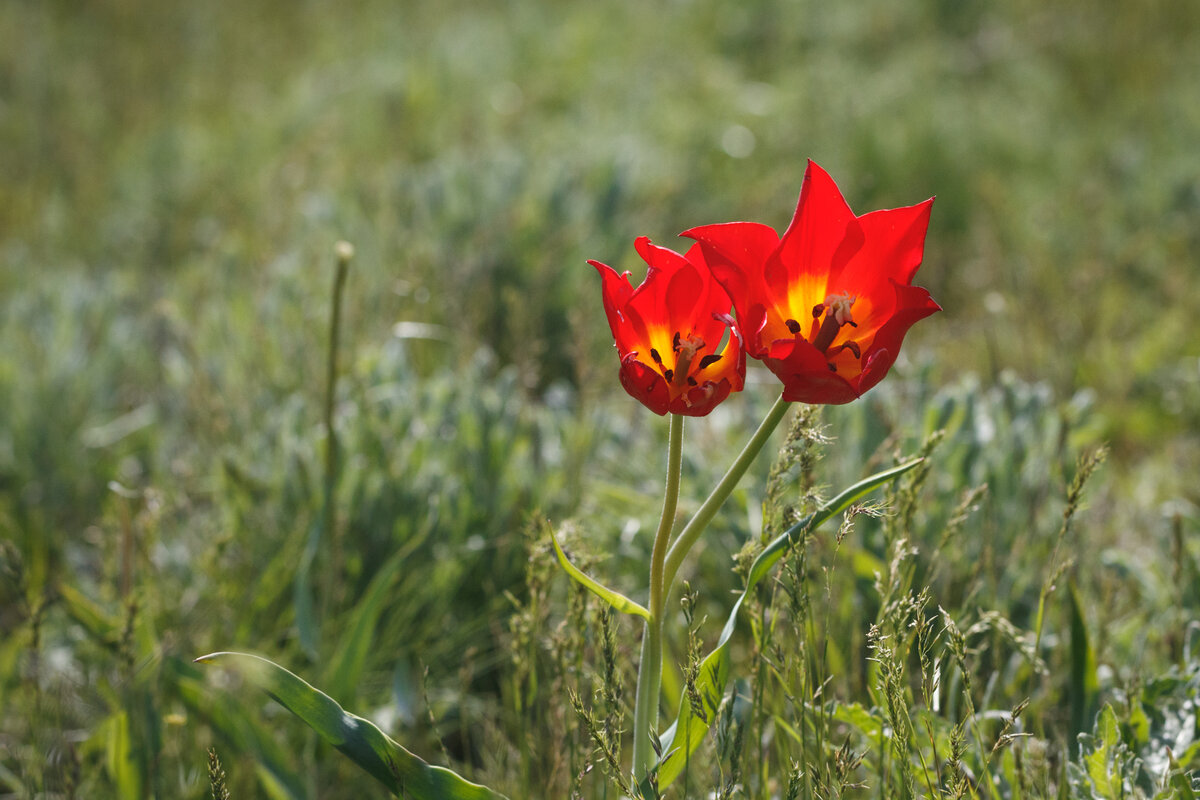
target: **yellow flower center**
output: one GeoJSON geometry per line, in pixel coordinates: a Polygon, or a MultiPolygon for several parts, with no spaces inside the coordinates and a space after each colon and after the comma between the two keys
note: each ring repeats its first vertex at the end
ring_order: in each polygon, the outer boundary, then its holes
{"type": "Polygon", "coordinates": [[[698,335],[691,333],[685,338],[679,332],[675,332],[671,340],[671,351],[673,366],[668,366],[669,361],[665,359],[656,347],[650,348],[650,356],[656,366],[669,385],[671,396],[676,398],[682,395],[689,406],[692,405],[687,393],[700,384],[694,374],[721,360],[722,354],[711,354],[700,357],[697,363],[693,363],[706,347],[706,342],[698,335]]]}
{"type": "MultiPolygon", "coordinates": [[[[856,358],[861,358],[861,351],[857,342],[848,339],[832,348],[833,343],[844,326],[859,327],[854,320],[852,310],[857,297],[848,293],[827,294],[825,300],[812,308],[813,321],[807,336],[808,341],[823,354],[831,359],[843,350],[850,350],[856,358]]],[[[801,323],[790,317],[785,323],[788,330],[794,335],[799,335],[802,331],[801,323]]],[[[831,361],[829,367],[831,371],[838,371],[831,361]]]]}

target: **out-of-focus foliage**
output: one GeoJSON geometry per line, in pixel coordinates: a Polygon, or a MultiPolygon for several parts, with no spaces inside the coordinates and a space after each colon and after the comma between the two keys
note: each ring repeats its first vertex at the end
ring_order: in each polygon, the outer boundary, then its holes
{"type": "MultiPolygon", "coordinates": [[[[820,664],[789,650],[772,680],[753,656],[781,641],[760,625],[735,645],[733,679],[752,704],[733,703],[679,786],[723,787],[735,763],[750,796],[787,795],[789,760],[846,768],[847,781],[899,788],[960,745],[965,773],[932,777],[947,792],[986,769],[1011,797],[1058,785],[1084,798],[1117,779],[1147,796],[1181,786],[1195,766],[1195,658],[1186,631],[1200,613],[1197,472],[1200,467],[1200,149],[1200,6],[1187,0],[1121,5],[1096,0],[928,2],[422,3],[43,2],[13,0],[0,6],[0,794],[206,797],[208,747],[219,750],[232,797],[361,797],[371,780],[234,677],[189,664],[197,654],[230,648],[266,653],[418,754],[517,797],[601,791],[602,768],[581,777],[594,745],[564,691],[573,687],[602,724],[621,720],[612,681],[634,662],[635,621],[617,620],[616,666],[608,674],[597,612],[566,583],[532,513],[548,516],[577,564],[637,602],[661,478],[665,427],[622,394],[589,257],[634,269],[633,236],[646,233],[662,244],[688,226],[737,218],[785,224],[808,157],[832,171],[858,212],[937,197],[921,281],[947,311],[914,331],[894,375],[863,401],[825,412],[821,461],[782,484],[781,505],[806,510],[827,487],[849,485],[944,428],[923,480],[889,498],[893,514],[817,540],[757,608],[806,620],[805,649],[822,644],[820,664]],[[334,416],[340,446],[333,530],[320,537],[309,607],[295,602],[302,550],[322,518],[325,438],[322,421],[334,241],[353,241],[334,416]],[[1104,440],[1113,447],[1059,548],[1063,500],[1078,454],[1104,440]],[[908,752],[877,741],[905,708],[916,731],[908,752]],[[924,703],[921,652],[942,658],[939,702],[924,703]],[[762,742],[757,769],[731,759],[743,724],[762,742]],[[1009,710],[1028,698],[1015,738],[986,758],[1009,710]],[[941,632],[937,645],[896,637],[901,620],[941,632]],[[777,601],[805,585],[812,615],[777,601]],[[836,755],[843,742],[874,754],[862,765],[836,755]],[[978,730],[957,731],[969,703],[980,714],[978,730]]],[[[740,582],[729,559],[761,535],[764,462],[715,523],[690,569],[697,635],[710,644],[740,582]]],[[[771,378],[753,371],[747,391],[688,428],[682,510],[694,509],[772,399],[771,378]]],[[[833,772],[797,784],[799,792],[834,789],[833,772]]],[[[682,671],[663,685],[680,698],[682,671]]]]}

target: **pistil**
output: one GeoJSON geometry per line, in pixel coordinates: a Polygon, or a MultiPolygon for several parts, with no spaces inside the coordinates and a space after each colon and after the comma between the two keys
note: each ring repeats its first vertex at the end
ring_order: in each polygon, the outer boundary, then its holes
{"type": "Polygon", "coordinates": [[[851,310],[857,298],[845,293],[829,296],[820,304],[813,309],[814,318],[818,317],[823,313],[824,317],[816,334],[812,341],[813,346],[823,353],[827,351],[843,325],[857,326],[853,319],[851,310]]]}
{"type": "Polygon", "coordinates": [[[687,384],[692,361],[695,357],[705,346],[704,340],[693,334],[689,335],[686,339],[681,339],[680,335],[676,333],[673,343],[676,358],[675,371],[667,370],[664,375],[668,381],[677,387],[681,387],[687,384]]]}

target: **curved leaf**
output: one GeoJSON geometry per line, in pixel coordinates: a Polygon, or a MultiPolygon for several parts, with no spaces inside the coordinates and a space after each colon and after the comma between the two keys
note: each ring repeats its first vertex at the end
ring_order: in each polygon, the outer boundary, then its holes
{"type": "Polygon", "coordinates": [[[617,611],[649,619],[649,613],[647,609],[621,594],[602,585],[587,575],[571,563],[562,549],[552,529],[550,535],[558,560],[570,577],[608,603],[617,611]]]}
{"type": "Polygon", "coordinates": [[[818,510],[777,537],[760,553],[751,566],[745,587],[738,597],[723,628],[716,647],[703,661],[696,682],[696,688],[706,709],[705,718],[696,715],[686,695],[680,699],[678,720],[661,736],[661,751],[664,755],[657,768],[657,782],[660,790],[666,787],[682,773],[690,756],[702,742],[715,715],[729,677],[730,665],[729,643],[736,629],[739,611],[745,598],[793,544],[828,520],[846,509],[870,492],[921,463],[922,459],[915,459],[869,477],[855,484],[825,504],[818,510]]]}
{"type": "Polygon", "coordinates": [[[201,663],[221,663],[236,669],[247,679],[305,722],[327,741],[390,789],[394,793],[412,800],[506,800],[503,796],[483,786],[469,782],[449,769],[430,765],[388,737],[369,721],[345,711],[330,697],[279,665],[255,655],[232,652],[218,652],[195,659],[201,663]]]}
{"type": "Polygon", "coordinates": [[[248,754],[257,762],[257,774],[265,796],[278,800],[299,800],[306,797],[304,782],[294,768],[294,764],[265,725],[252,718],[252,711],[228,693],[217,690],[203,682],[201,671],[192,664],[172,657],[166,657],[164,661],[165,673],[173,683],[175,695],[189,712],[226,740],[237,752],[248,754]]]}

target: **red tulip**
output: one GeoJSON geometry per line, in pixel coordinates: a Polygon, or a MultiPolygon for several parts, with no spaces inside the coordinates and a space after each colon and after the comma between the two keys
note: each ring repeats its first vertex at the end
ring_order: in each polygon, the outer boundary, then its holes
{"type": "Polygon", "coordinates": [[[732,298],[750,355],[763,361],[784,384],[783,399],[808,403],[841,404],[854,400],[883,379],[895,361],[907,330],[917,321],[941,309],[925,289],[910,284],[921,263],[932,198],[918,205],[855,216],[828,174],[810,160],[792,223],[781,238],[770,226],[741,222],[695,227],[682,235],[696,240],[715,277],[732,298]]]}
{"type": "Polygon", "coordinates": [[[668,412],[690,416],[704,416],[731,393],[743,389],[745,358],[738,327],[729,314],[733,302],[705,264],[698,244],[685,255],[651,244],[647,237],[639,237],[634,245],[649,267],[645,280],[635,290],[629,281],[630,272],[619,273],[601,262],[588,261],[601,274],[603,302],[621,362],[620,379],[627,392],[660,416],[668,412]]]}

